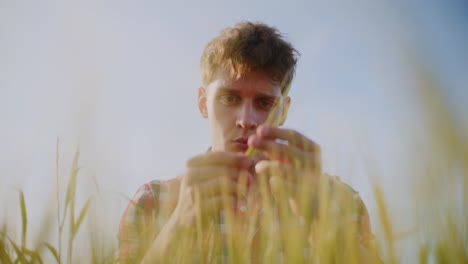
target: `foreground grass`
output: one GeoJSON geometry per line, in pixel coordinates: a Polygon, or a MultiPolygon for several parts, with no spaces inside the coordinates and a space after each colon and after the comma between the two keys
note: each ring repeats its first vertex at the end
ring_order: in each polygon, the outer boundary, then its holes
{"type": "MultiPolygon", "coordinates": [[[[190,243],[181,240],[180,245],[169,255],[174,256],[166,262],[187,263],[195,251],[200,256],[199,263],[221,263],[220,255],[226,255],[230,263],[248,263],[253,258],[259,263],[276,263],[279,259],[284,263],[363,263],[359,242],[356,238],[358,227],[345,220],[346,210],[351,211],[353,206],[349,201],[340,197],[330,197],[326,186],[320,186],[318,193],[320,198],[319,213],[312,219],[305,206],[299,215],[290,211],[286,197],[293,195],[286,189],[279,191],[284,194],[276,197],[277,204],[273,205],[263,185],[261,185],[260,192],[265,203],[265,211],[260,215],[255,215],[239,223],[233,213],[227,213],[226,218],[227,228],[227,248],[216,247],[223,239],[216,228],[212,227],[210,239],[206,240],[198,239],[190,243]],[[257,240],[255,250],[251,247],[254,236],[257,240]],[[337,206],[343,209],[338,212],[332,209],[337,206]]],[[[418,244],[413,247],[419,263],[468,263],[468,211],[466,207],[468,203],[468,137],[462,133],[459,125],[447,106],[441,99],[437,85],[424,71],[422,65],[417,65],[420,83],[419,90],[425,111],[430,118],[430,129],[425,136],[426,156],[416,155],[411,162],[415,165],[413,174],[414,180],[419,182],[419,188],[415,190],[413,203],[418,210],[420,218],[415,232],[418,237],[418,244]],[[456,188],[462,189],[461,195],[457,195],[456,188]]],[[[112,263],[115,248],[109,247],[104,251],[92,250],[89,255],[76,248],[75,240],[87,217],[94,198],[89,197],[80,208],[76,208],[76,191],[79,169],[79,150],[72,163],[64,198],[58,188],[56,198],[56,215],[47,214],[42,223],[37,241],[32,241],[28,235],[28,208],[22,191],[18,190],[18,204],[21,214],[21,228],[19,236],[13,234],[17,231],[4,224],[0,231],[0,263],[50,263],[51,259],[54,263],[112,263]]],[[[391,215],[386,202],[382,186],[376,185],[374,191],[380,222],[372,225],[382,227],[383,236],[378,238],[370,252],[379,256],[384,263],[400,263],[400,255],[395,246],[400,238],[395,233],[391,215]]],[[[89,232],[87,239],[91,249],[97,249],[96,236],[115,237],[115,234],[102,234],[89,232]]],[[[304,201],[309,194],[305,188],[301,193],[304,201]]]]}

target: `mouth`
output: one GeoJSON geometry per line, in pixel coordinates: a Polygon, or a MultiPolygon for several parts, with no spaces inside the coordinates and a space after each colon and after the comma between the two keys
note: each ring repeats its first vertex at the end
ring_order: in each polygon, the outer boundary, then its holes
{"type": "Polygon", "coordinates": [[[243,151],[247,150],[248,148],[248,138],[246,137],[240,137],[236,139],[233,142],[237,147],[238,148],[242,150],[243,151]]]}

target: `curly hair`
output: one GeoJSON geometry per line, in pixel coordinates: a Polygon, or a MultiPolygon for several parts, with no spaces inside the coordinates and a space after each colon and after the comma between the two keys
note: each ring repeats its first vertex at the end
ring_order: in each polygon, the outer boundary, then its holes
{"type": "Polygon", "coordinates": [[[231,77],[237,80],[243,77],[246,73],[261,70],[275,83],[283,84],[282,91],[291,84],[294,75],[295,67],[299,53],[294,49],[290,43],[284,40],[282,35],[277,29],[261,23],[241,22],[232,27],[224,28],[219,35],[207,44],[203,53],[200,66],[203,84],[207,85],[212,82],[217,72],[221,69],[228,73],[231,77]]]}

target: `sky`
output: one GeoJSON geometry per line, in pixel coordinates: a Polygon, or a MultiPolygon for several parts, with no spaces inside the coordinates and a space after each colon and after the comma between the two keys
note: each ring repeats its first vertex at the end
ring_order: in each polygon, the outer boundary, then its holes
{"type": "Polygon", "coordinates": [[[208,122],[198,114],[196,95],[201,84],[199,62],[204,46],[224,28],[244,20],[263,22],[279,29],[301,54],[291,90],[292,105],[285,127],[296,129],[322,146],[324,170],[339,177],[358,191],[368,207],[375,229],[379,229],[377,211],[372,191],[372,183],[382,183],[399,230],[411,229],[415,219],[400,217],[411,213],[409,175],[407,164],[410,136],[424,131],[420,98],[414,87],[417,81],[411,68],[415,61],[424,64],[433,79],[442,87],[441,97],[449,103],[463,131],[468,132],[468,51],[468,5],[463,1],[281,1],[195,1],[188,3],[177,1],[24,1],[0,0],[0,197],[1,201],[0,218],[17,217],[8,204],[17,202],[17,189],[24,190],[32,215],[41,215],[48,203],[54,200],[56,177],[56,152],[58,139],[60,184],[64,185],[76,148],[80,148],[79,198],[83,199],[99,190],[105,203],[114,213],[109,229],[115,228],[126,201],[144,183],[154,179],[170,179],[182,173],[187,159],[206,150],[210,145],[208,122]],[[369,159],[374,167],[369,169],[369,159]]]}

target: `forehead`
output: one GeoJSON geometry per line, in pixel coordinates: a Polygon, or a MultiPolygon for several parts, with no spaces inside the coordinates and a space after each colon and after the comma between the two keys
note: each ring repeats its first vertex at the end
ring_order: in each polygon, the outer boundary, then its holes
{"type": "Polygon", "coordinates": [[[232,77],[224,71],[220,70],[215,76],[213,80],[207,87],[207,89],[215,93],[218,92],[227,91],[236,92],[242,94],[263,94],[273,96],[281,96],[281,91],[279,83],[274,82],[262,71],[247,72],[242,78],[236,79],[232,77]]]}

